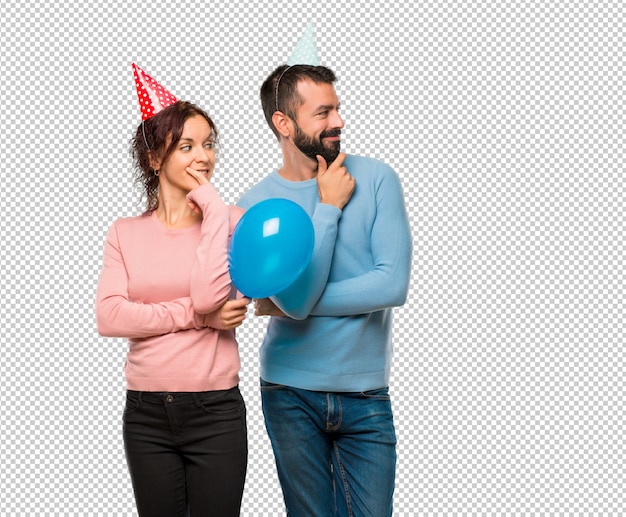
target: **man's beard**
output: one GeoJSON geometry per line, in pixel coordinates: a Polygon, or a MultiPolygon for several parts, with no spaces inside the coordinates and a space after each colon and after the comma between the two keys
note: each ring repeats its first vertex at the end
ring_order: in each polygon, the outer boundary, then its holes
{"type": "Polygon", "coordinates": [[[329,142],[325,144],[322,139],[326,137],[340,136],[342,130],[336,129],[325,131],[320,134],[319,139],[312,138],[303,133],[297,124],[295,124],[296,132],[293,141],[297,148],[304,154],[312,160],[317,161],[317,155],[321,155],[329,166],[336,158],[340,151],[341,142],[337,141],[329,142]]]}

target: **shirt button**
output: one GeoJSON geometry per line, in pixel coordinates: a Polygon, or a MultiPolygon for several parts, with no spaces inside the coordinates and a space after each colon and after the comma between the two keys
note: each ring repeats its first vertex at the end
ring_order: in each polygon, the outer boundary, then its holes
{"type": "Polygon", "coordinates": [[[172,395],[168,395],[166,398],[166,401],[169,403],[173,402],[174,398],[172,395]]]}

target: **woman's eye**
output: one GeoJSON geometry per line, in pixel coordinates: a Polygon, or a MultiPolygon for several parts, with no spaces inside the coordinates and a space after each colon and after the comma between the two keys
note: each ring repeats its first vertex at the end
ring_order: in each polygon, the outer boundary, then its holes
{"type": "Polygon", "coordinates": [[[188,152],[191,148],[191,146],[187,145],[185,145],[180,147],[180,150],[184,152],[188,152]]]}
{"type": "Polygon", "coordinates": [[[213,149],[215,146],[216,145],[212,142],[209,142],[205,144],[205,148],[209,149],[213,149]]]}

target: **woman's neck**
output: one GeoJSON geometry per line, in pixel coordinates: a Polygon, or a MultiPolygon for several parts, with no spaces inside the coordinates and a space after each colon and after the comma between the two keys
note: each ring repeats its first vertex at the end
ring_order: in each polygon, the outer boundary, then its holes
{"type": "Polygon", "coordinates": [[[175,201],[166,199],[159,197],[159,203],[156,210],[156,214],[162,224],[168,228],[186,228],[192,226],[202,220],[202,216],[196,213],[187,205],[186,198],[183,201],[179,200],[175,201]]]}

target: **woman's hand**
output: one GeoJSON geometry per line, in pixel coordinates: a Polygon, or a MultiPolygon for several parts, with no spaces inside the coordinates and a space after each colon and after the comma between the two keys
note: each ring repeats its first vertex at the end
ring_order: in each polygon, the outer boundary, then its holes
{"type": "MultiPolygon", "coordinates": [[[[198,186],[209,183],[209,175],[202,172],[191,167],[186,167],[186,172],[197,182],[198,186]]],[[[193,201],[187,198],[187,203],[190,208],[198,215],[202,215],[202,211],[200,207],[193,201]]]]}
{"type": "Polygon", "coordinates": [[[223,330],[228,330],[233,329],[241,325],[245,318],[247,311],[247,305],[251,302],[251,298],[239,298],[241,299],[228,300],[219,310],[220,320],[223,330]]]}

